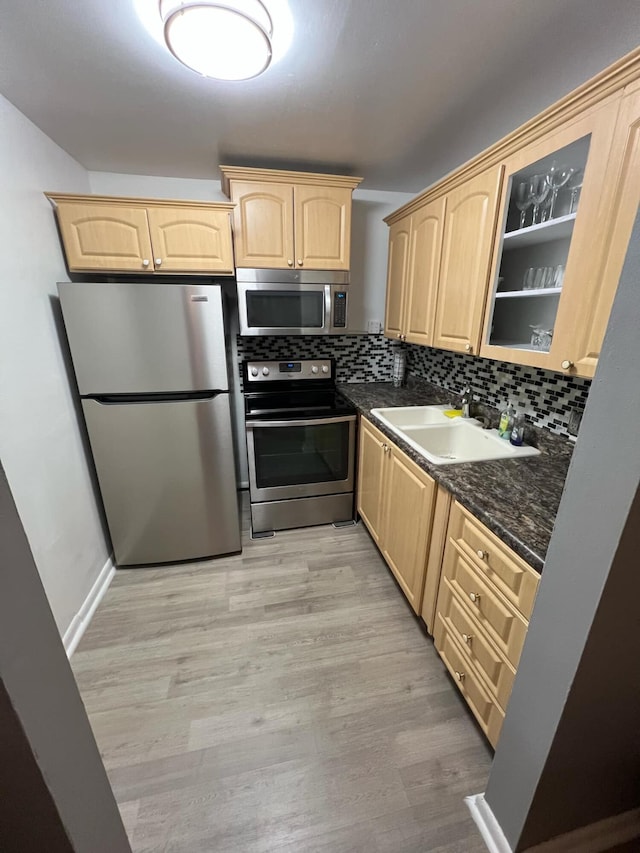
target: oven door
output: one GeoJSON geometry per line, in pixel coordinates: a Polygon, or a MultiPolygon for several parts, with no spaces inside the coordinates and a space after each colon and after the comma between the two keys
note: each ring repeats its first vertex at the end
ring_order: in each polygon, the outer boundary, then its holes
{"type": "Polygon", "coordinates": [[[354,486],[354,471],[356,415],[345,415],[338,417],[299,420],[255,421],[246,423],[251,502],[256,502],[353,492],[354,486]]]}
{"type": "Polygon", "coordinates": [[[347,290],[344,286],[324,283],[300,283],[246,282],[238,281],[238,300],[240,331],[241,335],[343,334],[347,332],[347,290]]]}

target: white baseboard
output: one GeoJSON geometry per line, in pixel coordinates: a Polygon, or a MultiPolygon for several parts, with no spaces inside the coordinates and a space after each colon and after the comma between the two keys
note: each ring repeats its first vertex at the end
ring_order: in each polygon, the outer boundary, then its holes
{"type": "Polygon", "coordinates": [[[69,658],[71,657],[88,626],[94,613],[107,590],[116,571],[112,554],[103,567],[87,596],[63,636],[63,644],[69,658]]]}
{"type": "MultiPolygon", "coordinates": [[[[529,848],[524,853],[605,853],[613,847],[640,838],[640,808],[638,808],[588,825],[529,848]]],[[[483,794],[466,797],[465,801],[490,853],[514,853],[483,794]]]]}
{"type": "Polygon", "coordinates": [[[466,797],[465,801],[490,853],[513,853],[512,849],[507,840],[502,830],[491,809],[485,800],[484,793],[466,797]]]}

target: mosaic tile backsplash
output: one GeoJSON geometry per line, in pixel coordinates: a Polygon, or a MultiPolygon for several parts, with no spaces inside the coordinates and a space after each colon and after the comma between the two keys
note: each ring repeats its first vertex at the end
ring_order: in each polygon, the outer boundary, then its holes
{"type": "MultiPolygon", "coordinates": [[[[477,399],[488,405],[501,409],[509,398],[525,412],[531,424],[565,436],[569,435],[567,424],[571,410],[583,411],[591,384],[591,380],[575,378],[543,370],[403,343],[407,361],[407,373],[458,393],[468,384],[473,388],[477,399]]],[[[334,357],[337,363],[337,382],[391,381],[394,349],[399,345],[381,335],[258,337],[237,337],[239,363],[246,359],[280,360],[286,358],[309,358],[334,357]]]]}
{"type": "Polygon", "coordinates": [[[540,369],[470,356],[405,343],[407,372],[425,379],[441,387],[459,392],[468,384],[473,389],[477,400],[501,410],[508,400],[512,400],[526,415],[530,423],[560,435],[569,436],[567,425],[571,410],[576,410],[582,415],[592,380],[571,377],[540,369]]]}

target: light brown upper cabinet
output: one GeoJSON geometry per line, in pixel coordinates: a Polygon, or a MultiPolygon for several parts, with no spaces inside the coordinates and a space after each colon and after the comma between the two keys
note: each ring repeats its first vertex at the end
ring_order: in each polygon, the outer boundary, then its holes
{"type": "MultiPolygon", "coordinates": [[[[607,174],[619,107],[619,97],[613,97],[521,150],[505,161],[506,180],[503,191],[499,233],[496,238],[493,283],[487,305],[481,355],[554,370],[576,371],[581,375],[592,375],[601,341],[584,346],[597,320],[592,314],[602,288],[601,266],[608,249],[609,233],[606,224],[610,216],[613,196],[611,182],[607,174]],[[537,182],[539,204],[525,206],[537,182]]],[[[607,320],[601,318],[600,338],[607,320]]]]}
{"type": "MultiPolygon", "coordinates": [[[[418,284],[423,298],[437,294],[432,346],[588,377],[594,374],[640,198],[640,52],[638,48],[391,214],[385,220],[392,228],[408,221],[422,209],[446,196],[446,214],[437,289],[418,284]],[[492,193],[498,199],[497,212],[491,213],[492,193]],[[495,169],[503,169],[503,182],[495,169]]],[[[401,297],[388,295],[387,308],[396,310],[386,334],[410,340],[405,319],[408,309],[401,297]]],[[[413,342],[429,343],[429,336],[413,342]]],[[[390,287],[398,279],[390,274],[390,287]]]]}
{"type": "Polygon", "coordinates": [[[488,281],[498,202],[503,168],[494,167],[470,180],[448,194],[443,239],[441,264],[437,290],[433,346],[460,352],[478,354],[485,298],[488,281]]]}
{"type": "Polygon", "coordinates": [[[446,201],[443,197],[421,207],[411,215],[393,224],[390,229],[386,311],[385,316],[385,335],[415,344],[432,345],[436,295],[439,274],[446,201]]]}
{"type": "Polygon", "coordinates": [[[235,205],[234,226],[236,266],[250,268],[348,270],[350,266],[351,206],[353,190],[362,179],[328,175],[221,166],[223,189],[235,205]]]}
{"type": "Polygon", "coordinates": [[[234,267],[230,220],[231,204],[207,203],[53,194],[46,195],[54,205],[68,266],[71,272],[109,272],[163,274],[204,274],[233,275],[234,267]]]}

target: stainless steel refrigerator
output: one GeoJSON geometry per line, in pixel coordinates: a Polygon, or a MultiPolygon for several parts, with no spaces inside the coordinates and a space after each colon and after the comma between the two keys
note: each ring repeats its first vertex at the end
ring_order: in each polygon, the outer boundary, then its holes
{"type": "Polygon", "coordinates": [[[241,546],[221,293],[220,285],[153,283],[58,283],[61,306],[104,507],[118,566],[180,561],[239,551],[241,546]]]}

